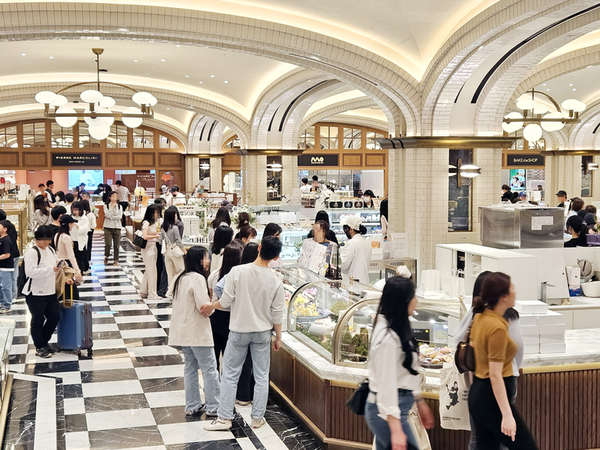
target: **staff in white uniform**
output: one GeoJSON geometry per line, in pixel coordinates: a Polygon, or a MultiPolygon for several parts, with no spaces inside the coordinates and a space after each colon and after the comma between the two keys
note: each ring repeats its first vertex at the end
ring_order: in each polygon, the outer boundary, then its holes
{"type": "Polygon", "coordinates": [[[352,275],[355,281],[359,281],[364,284],[369,284],[369,269],[371,260],[372,250],[371,243],[362,236],[367,232],[366,228],[362,225],[362,221],[359,217],[351,216],[344,223],[343,228],[344,232],[349,239],[344,246],[340,248],[340,253],[342,261],[341,266],[342,274],[348,276],[352,275]]]}

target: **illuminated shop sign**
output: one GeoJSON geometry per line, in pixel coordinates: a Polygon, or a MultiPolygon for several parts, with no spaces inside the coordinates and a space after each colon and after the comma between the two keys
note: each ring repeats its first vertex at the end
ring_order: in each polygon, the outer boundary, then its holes
{"type": "Polygon", "coordinates": [[[71,166],[69,167],[78,166],[78,167],[85,166],[101,166],[102,162],[101,153],[72,154],[68,153],[52,153],[52,166],[71,166]]]}
{"type": "Polygon", "coordinates": [[[329,155],[307,154],[303,154],[298,156],[298,166],[338,166],[338,159],[339,155],[329,155]]]}

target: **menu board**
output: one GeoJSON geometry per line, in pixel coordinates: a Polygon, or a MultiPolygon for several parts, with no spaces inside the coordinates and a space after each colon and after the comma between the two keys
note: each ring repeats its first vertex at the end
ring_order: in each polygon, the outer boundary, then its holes
{"type": "Polygon", "coordinates": [[[298,266],[306,268],[310,271],[318,274],[323,266],[327,249],[327,246],[318,243],[311,239],[305,239],[301,248],[301,252],[298,261],[298,266]]]}

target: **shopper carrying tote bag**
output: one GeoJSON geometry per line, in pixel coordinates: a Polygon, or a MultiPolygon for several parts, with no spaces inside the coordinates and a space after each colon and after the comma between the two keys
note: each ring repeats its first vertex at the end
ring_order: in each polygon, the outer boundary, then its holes
{"type": "Polygon", "coordinates": [[[168,279],[168,285],[167,298],[173,299],[173,288],[175,281],[184,270],[185,266],[184,261],[184,256],[187,251],[181,240],[179,229],[176,223],[178,213],[176,208],[169,208],[165,211],[163,224],[161,230],[161,239],[162,247],[165,259],[165,263],[168,279]]]}

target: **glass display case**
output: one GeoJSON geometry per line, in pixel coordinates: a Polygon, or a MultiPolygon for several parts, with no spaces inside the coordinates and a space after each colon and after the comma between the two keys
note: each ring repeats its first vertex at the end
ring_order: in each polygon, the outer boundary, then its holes
{"type": "Polygon", "coordinates": [[[13,203],[1,203],[0,208],[6,212],[7,216],[7,220],[11,221],[15,227],[18,233],[18,245],[21,256],[22,254],[23,256],[33,237],[31,232],[31,236],[29,231],[32,227],[29,224],[30,217],[34,217],[31,211],[31,206],[29,201],[25,202],[13,203]]]}
{"type": "MultiPolygon", "coordinates": [[[[342,221],[353,215],[358,217],[362,220],[363,224],[367,230],[367,236],[371,236],[375,234],[375,229],[381,228],[380,219],[380,214],[379,209],[343,209],[331,208],[326,210],[330,218],[331,227],[336,234],[339,243],[347,241],[347,238],[343,231],[342,221]]],[[[336,202],[342,204],[344,202],[336,202]]]]}

